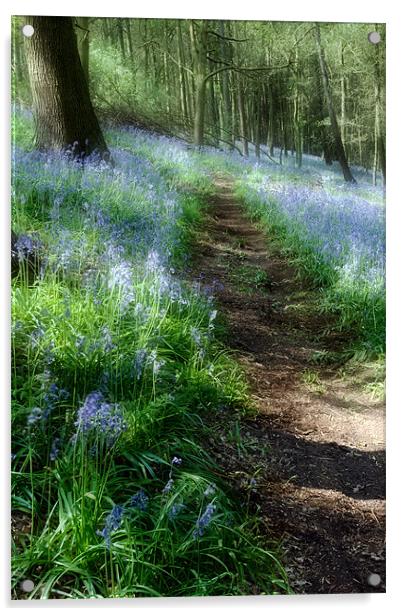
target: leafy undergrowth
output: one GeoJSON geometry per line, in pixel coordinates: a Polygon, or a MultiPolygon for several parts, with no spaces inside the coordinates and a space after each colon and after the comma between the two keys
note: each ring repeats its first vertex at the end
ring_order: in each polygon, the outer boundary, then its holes
{"type": "Polygon", "coordinates": [[[212,193],[212,181],[203,167],[197,168],[197,154],[178,144],[133,131],[114,130],[109,133],[114,167],[92,160],[81,166],[66,155],[38,152],[30,147],[30,116],[18,117],[13,165],[13,228],[19,237],[15,249],[20,271],[12,283],[12,503],[16,530],[13,548],[13,591],[15,597],[62,598],[210,595],[289,592],[286,576],[274,553],[256,538],[255,521],[228,493],[216,463],[200,445],[208,431],[207,415],[223,408],[247,407],[246,387],[238,368],[219,343],[220,320],[213,302],[213,289],[184,282],[192,234],[202,219],[204,196],[212,193]],[[31,579],[35,588],[26,596],[20,589],[21,581],[31,579]]]}

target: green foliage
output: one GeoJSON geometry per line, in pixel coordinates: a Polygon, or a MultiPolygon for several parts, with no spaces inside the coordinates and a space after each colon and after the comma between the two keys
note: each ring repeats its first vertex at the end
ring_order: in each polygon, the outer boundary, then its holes
{"type": "MultiPolygon", "coordinates": [[[[123,223],[124,238],[158,210],[158,223],[167,226],[170,219],[161,202],[165,194],[178,201],[179,213],[173,229],[170,265],[181,269],[186,263],[192,235],[203,217],[203,196],[211,190],[211,181],[184,159],[173,160],[168,151],[131,138],[114,130],[110,137],[131,156],[127,162],[138,164],[138,177],[128,183],[123,174],[94,169],[49,158],[49,168],[36,172],[20,163],[15,168],[13,212],[13,226],[18,233],[36,233],[40,239],[41,274],[32,280],[22,269],[12,285],[12,430],[13,438],[12,505],[16,528],[13,543],[13,597],[21,597],[20,582],[29,578],[35,585],[30,598],[79,598],[249,594],[252,588],[266,594],[289,592],[285,573],[274,552],[257,533],[257,520],[241,511],[229,495],[216,463],[202,445],[208,432],[207,417],[223,407],[244,407],[247,401],[246,386],[237,364],[228,356],[216,336],[215,313],[210,298],[185,282],[175,285],[176,270],[170,274],[159,264],[149,268],[139,234],[137,244],[123,243],[122,265],[130,270],[129,288],[136,302],[124,303],[126,281],[111,283],[103,264],[105,244],[123,223]],[[102,398],[103,418],[94,417],[92,427],[85,431],[81,414],[94,390],[102,398]],[[167,186],[154,202],[141,184],[149,168],[154,181],[167,186]],[[111,417],[119,427],[118,438],[109,440],[111,417]],[[107,525],[112,513],[123,512],[113,528],[107,525]],[[143,492],[146,506],[138,507],[135,500],[143,492]],[[175,466],[174,456],[183,460],[175,466]]],[[[16,117],[18,147],[27,145],[32,135],[16,117]]]]}

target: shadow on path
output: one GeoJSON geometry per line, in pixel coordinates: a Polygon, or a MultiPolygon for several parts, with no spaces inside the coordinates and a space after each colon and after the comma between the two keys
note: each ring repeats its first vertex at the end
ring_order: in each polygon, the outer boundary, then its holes
{"type": "Polygon", "coordinates": [[[228,323],[227,343],[244,366],[257,412],[254,419],[238,419],[228,412],[217,427],[209,445],[237,490],[244,491],[244,478],[257,477],[257,489],[246,491],[245,496],[257,512],[268,537],[282,537],[286,566],[295,592],[306,593],[385,592],[385,462],[384,407],[328,369],[320,371],[312,360],[315,352],[340,347],[345,342],[325,334],[327,324],[317,310],[317,294],[302,282],[290,262],[246,217],[234,196],[231,179],[221,177],[216,179],[217,195],[211,200],[209,223],[199,243],[197,270],[207,285],[217,280],[222,283],[217,299],[228,323]],[[243,284],[239,272],[245,271],[263,270],[269,283],[263,287],[243,284]],[[320,396],[302,381],[306,370],[315,372],[320,389],[320,396]],[[239,421],[242,446],[234,446],[226,436],[239,421]],[[368,582],[371,573],[379,574],[382,582],[374,587],[368,582]]]}

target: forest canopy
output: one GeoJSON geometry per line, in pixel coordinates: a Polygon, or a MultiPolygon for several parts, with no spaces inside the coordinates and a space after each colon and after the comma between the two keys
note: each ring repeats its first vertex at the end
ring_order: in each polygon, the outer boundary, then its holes
{"type": "MultiPolygon", "coordinates": [[[[385,177],[385,45],[368,44],[368,35],[375,29],[385,39],[385,26],[376,24],[321,24],[289,22],[274,22],[77,17],[73,20],[83,69],[89,84],[92,102],[100,121],[134,124],[183,138],[195,144],[237,149],[247,157],[251,147],[257,156],[276,158],[279,162],[290,153],[295,154],[297,166],[301,166],[304,153],[323,156],[328,164],[340,159],[339,148],[341,141],[346,161],[373,170],[376,179],[378,169],[385,177]],[[338,137],[333,125],[334,117],[338,127],[338,137]]],[[[22,28],[25,18],[19,17],[13,20],[14,53],[13,62],[14,98],[19,105],[32,105],[22,28]]]]}

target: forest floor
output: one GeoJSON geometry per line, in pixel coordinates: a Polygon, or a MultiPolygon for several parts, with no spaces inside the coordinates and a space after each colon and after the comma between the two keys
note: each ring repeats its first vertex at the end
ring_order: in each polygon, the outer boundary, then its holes
{"type": "Polygon", "coordinates": [[[226,176],[216,176],[216,196],[211,199],[207,223],[198,243],[195,268],[206,284],[218,279],[222,284],[217,292],[217,300],[227,322],[227,344],[244,368],[254,408],[252,414],[242,415],[225,408],[212,426],[208,447],[223,467],[233,488],[242,493],[252,511],[258,513],[261,535],[282,539],[283,558],[291,586],[296,593],[357,593],[385,591],[385,405],[368,392],[367,383],[372,377],[369,366],[343,372],[337,367],[316,362],[317,353],[340,350],[345,347],[345,339],[331,332],[328,321],[318,311],[319,296],[317,292],[297,275],[297,270],[274,242],[249,221],[234,194],[232,180],[226,176]],[[244,481],[252,473],[255,482],[244,481]]]}

